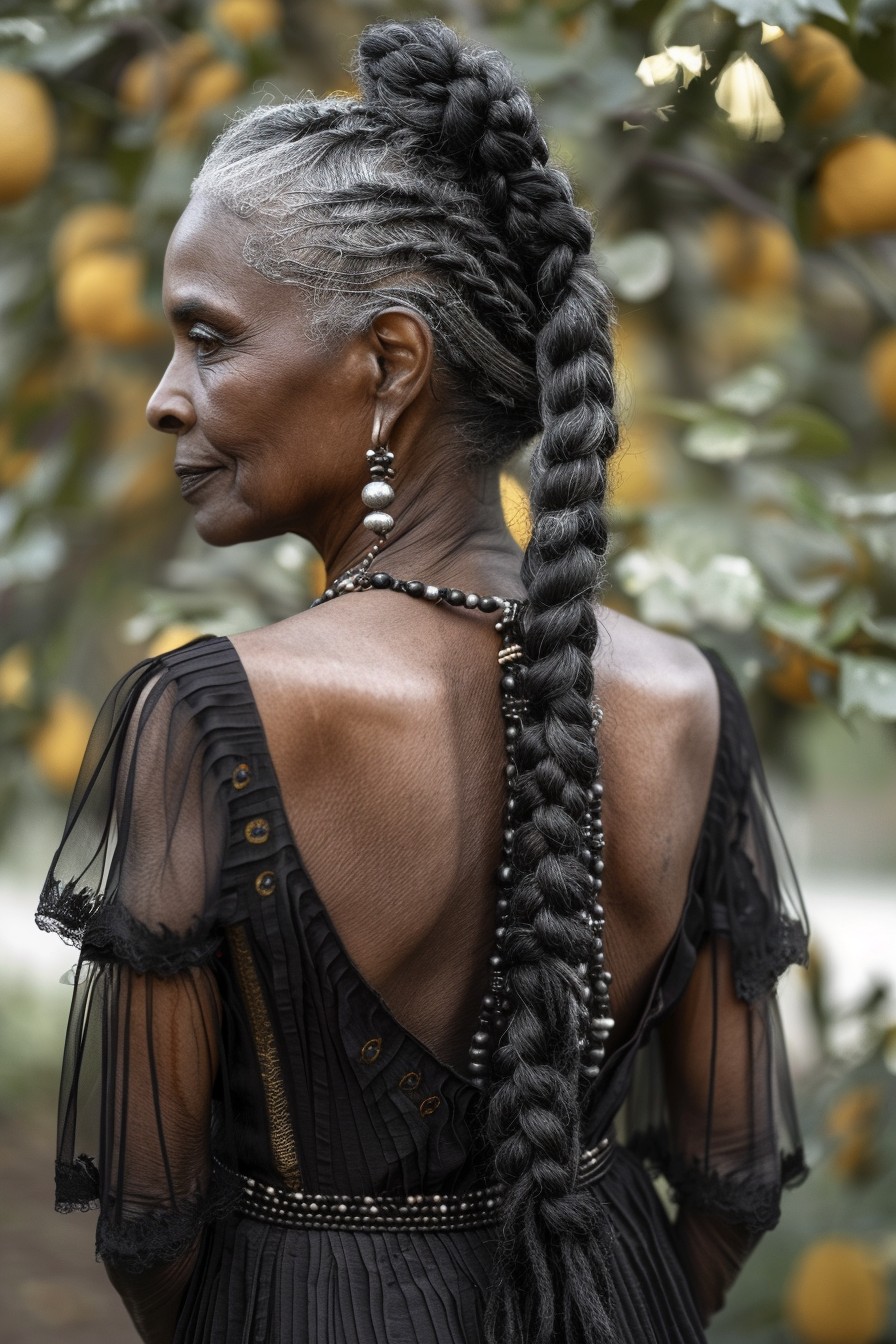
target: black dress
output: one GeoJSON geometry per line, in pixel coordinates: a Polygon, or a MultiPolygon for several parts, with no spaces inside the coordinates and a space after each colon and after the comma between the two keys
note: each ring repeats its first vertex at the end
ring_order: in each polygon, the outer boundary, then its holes
{"type": "MultiPolygon", "coordinates": [[[[94,729],[61,843],[41,897],[37,921],[81,947],[62,1075],[57,1172],[57,1208],[98,1208],[97,1251],[111,1265],[137,1272],[175,1260],[200,1240],[175,1339],[223,1344],[472,1344],[479,1339],[496,1226],[475,1218],[447,1223],[439,1210],[488,1184],[487,1156],[477,1138],[481,1093],[401,1026],[352,963],[308,877],[288,824],[258,711],[239,656],[228,638],[210,637],[136,666],[113,688],[94,729]],[[283,1194],[285,1208],[304,1190],[304,1225],[246,1215],[239,1173],[283,1194]],[[420,1194],[419,1225],[389,1224],[389,1211],[420,1194]]],[[[799,893],[772,813],[746,708],[722,661],[708,652],[721,692],[721,724],[711,790],[683,913],[636,1031],[613,1050],[589,1099],[586,1139],[589,1147],[616,1132],[590,1192],[609,1214],[615,1238],[611,1264],[619,1344],[704,1340],[698,1307],[778,1216],[780,1192],[805,1174],[774,992],[778,974],[806,956],[806,929],[799,893]],[[680,1206],[672,1221],[647,1172],[664,1173],[680,1206]]]]}

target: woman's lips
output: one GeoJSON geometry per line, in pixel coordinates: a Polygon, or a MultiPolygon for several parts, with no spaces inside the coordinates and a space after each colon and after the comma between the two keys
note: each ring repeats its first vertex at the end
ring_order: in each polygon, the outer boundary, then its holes
{"type": "Polygon", "coordinates": [[[180,480],[181,495],[185,497],[191,495],[205,483],[209,477],[221,469],[218,467],[198,468],[176,468],[176,473],[180,480]]]}

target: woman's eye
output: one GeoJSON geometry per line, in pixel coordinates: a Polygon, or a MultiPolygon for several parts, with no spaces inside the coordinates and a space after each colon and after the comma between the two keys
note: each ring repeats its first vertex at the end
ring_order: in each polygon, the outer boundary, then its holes
{"type": "Polygon", "coordinates": [[[216,353],[222,344],[221,339],[213,330],[201,325],[196,325],[189,330],[188,339],[194,344],[200,357],[208,357],[216,353]]]}

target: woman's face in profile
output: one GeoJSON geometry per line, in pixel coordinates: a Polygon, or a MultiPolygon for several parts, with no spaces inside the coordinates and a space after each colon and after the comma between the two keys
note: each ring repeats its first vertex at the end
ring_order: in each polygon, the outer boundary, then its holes
{"type": "Polygon", "coordinates": [[[375,353],[364,340],[350,340],[336,355],[321,350],[307,335],[308,319],[303,292],[294,286],[273,282],[250,267],[241,256],[248,226],[200,195],[192,201],[175,228],[166,254],[163,293],[165,311],[174,336],[174,355],[147,407],[148,422],[156,429],[176,436],[174,464],[201,537],[214,545],[228,545],[294,531],[307,536],[312,520],[317,532],[346,496],[354,498],[365,478],[365,450],[370,446],[373,405],[370,389],[377,373],[375,353]]]}

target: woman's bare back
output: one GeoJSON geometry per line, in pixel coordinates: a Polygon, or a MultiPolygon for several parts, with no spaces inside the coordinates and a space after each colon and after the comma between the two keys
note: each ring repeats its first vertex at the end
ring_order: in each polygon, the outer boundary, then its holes
{"type": "MultiPolygon", "coordinates": [[[[441,1058],[462,1070],[486,981],[495,925],[494,875],[501,853],[505,758],[499,700],[498,639],[492,618],[443,606],[433,608],[399,594],[369,591],[233,639],[259,707],[293,833],[313,881],[359,971],[382,995],[396,1017],[441,1058]]],[[[696,647],[602,607],[601,634],[595,662],[597,693],[605,713],[600,739],[605,787],[607,950],[618,1039],[624,1039],[639,1017],[660,958],[678,923],[709,790],[718,723],[716,678],[696,647]]]]}

